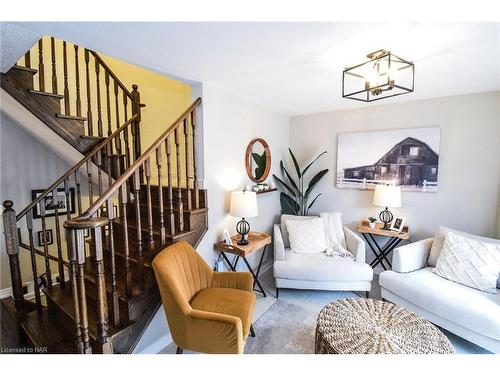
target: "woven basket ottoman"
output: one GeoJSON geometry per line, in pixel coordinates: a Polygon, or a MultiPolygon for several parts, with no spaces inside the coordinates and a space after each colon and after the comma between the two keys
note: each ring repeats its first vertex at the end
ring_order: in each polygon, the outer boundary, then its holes
{"type": "Polygon", "coordinates": [[[444,334],[431,323],[402,307],[385,301],[361,298],[339,299],[325,306],[321,311],[318,317],[315,340],[315,354],[449,354],[454,353],[453,347],[444,334]]]}

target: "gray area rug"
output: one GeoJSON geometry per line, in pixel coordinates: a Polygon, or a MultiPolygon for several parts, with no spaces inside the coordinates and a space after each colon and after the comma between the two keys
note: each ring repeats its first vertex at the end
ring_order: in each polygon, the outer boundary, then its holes
{"type": "Polygon", "coordinates": [[[293,303],[278,299],[254,324],[254,329],[257,337],[249,337],[246,342],[245,351],[246,354],[313,354],[317,313],[313,312],[293,303]]]}

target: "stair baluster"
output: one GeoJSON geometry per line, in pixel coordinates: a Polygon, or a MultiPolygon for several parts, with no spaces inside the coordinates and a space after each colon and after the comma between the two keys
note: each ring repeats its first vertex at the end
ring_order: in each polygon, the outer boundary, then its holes
{"type": "Polygon", "coordinates": [[[98,122],[98,135],[99,137],[103,137],[103,133],[102,112],[101,100],[100,79],[100,68],[99,64],[96,60],[95,62],[96,82],[96,95],[97,103],[98,119],[97,124],[98,122]]]}
{"type": "Polygon", "coordinates": [[[47,284],[50,289],[52,286],[52,277],[50,265],[49,251],[48,248],[47,237],[46,218],[45,203],[43,200],[39,205],[40,214],[41,218],[42,230],[43,248],[45,264],[45,272],[47,280],[47,284]]]}
{"type": "Polygon", "coordinates": [[[36,259],[36,253],[34,244],[33,233],[33,214],[31,210],[26,214],[26,221],[28,233],[29,245],[31,260],[32,271],[33,279],[33,285],[36,305],[38,312],[41,312],[42,308],[40,291],[38,279],[38,275],[36,259]]]}
{"type": "Polygon", "coordinates": [[[98,179],[98,188],[99,196],[102,195],[103,190],[102,173],[102,152],[98,152],[95,156],[95,158],[94,163],[95,163],[97,167],[98,179]]]}
{"type": "MultiPolygon", "coordinates": [[[[69,177],[68,177],[64,179],[64,184],[65,198],[67,210],[66,211],[67,220],[71,219],[71,211],[69,208],[71,207],[70,199],[71,201],[70,194],[70,190],[69,177]]],[[[75,177],[77,188],[77,195],[78,193],[80,182],[80,174],[78,170],[75,170],[75,177]]],[[[79,202],[79,206],[81,207],[81,196],[76,200],[79,202]]]]}
{"type": "MultiPolygon", "coordinates": [[[[83,353],[88,354],[93,353],[90,345],[88,315],[86,297],[85,274],[84,268],[86,259],[85,245],[84,234],[84,230],[72,230],[73,234],[70,235],[70,239],[73,235],[75,238],[75,250],[77,259],[77,263],[78,293],[78,304],[80,308],[81,332],[82,339],[83,353]]],[[[69,220],[64,224],[69,230],[70,220],[69,220]]]]}
{"type": "Polygon", "coordinates": [[[143,251],[142,242],[141,216],[140,211],[140,180],[139,171],[136,171],[133,176],[134,204],[135,202],[136,226],[136,233],[137,237],[136,248],[139,256],[142,256],[142,249],[143,251]]]}
{"type": "Polygon", "coordinates": [[[63,62],[64,84],[64,103],[65,115],[68,116],[70,115],[70,99],[68,81],[68,68],[67,49],[67,45],[66,41],[63,41],[63,62]]]}
{"type": "MultiPolygon", "coordinates": [[[[81,188],[81,181],[80,174],[79,170],[76,170],[74,174],[75,184],[76,186],[77,204],[78,215],[81,215],[82,209],[81,188]]],[[[70,207],[68,203],[69,201],[69,180],[65,185],[65,191],[67,186],[68,191],[66,193],[66,202],[67,207],[70,207]]],[[[67,212],[70,213],[70,211],[68,208],[67,212]]]]}
{"type": "Polygon", "coordinates": [[[93,125],[92,112],[91,101],[92,103],[91,96],[90,75],[89,64],[90,60],[89,56],[89,52],[86,48],[84,51],[85,66],[86,82],[86,87],[87,109],[87,135],[92,136],[93,136],[93,125]]]}
{"type": "Polygon", "coordinates": [[[56,55],[55,38],[51,36],[51,52],[52,72],[52,93],[57,94],[58,90],[57,80],[56,59],[56,55]]]}
{"type": "Polygon", "coordinates": [[[29,49],[24,56],[25,64],[25,65],[27,68],[31,68],[31,53],[29,49]]]}
{"type": "Polygon", "coordinates": [[[45,91],[44,67],[43,54],[43,41],[41,38],[38,43],[39,62],[38,67],[39,92],[40,91],[45,91]]]}
{"type": "Polygon", "coordinates": [[[184,134],[184,138],[185,160],[186,192],[187,204],[187,209],[190,210],[192,209],[192,200],[190,184],[190,178],[191,180],[190,171],[190,167],[192,162],[190,157],[189,146],[189,127],[188,120],[186,117],[183,122],[184,134]]]}
{"type": "Polygon", "coordinates": [[[131,295],[131,283],[130,256],[128,235],[127,214],[127,204],[128,200],[127,195],[127,189],[126,184],[120,186],[119,193],[119,199],[121,207],[120,219],[123,227],[123,239],[124,251],[125,263],[126,285],[126,294],[127,296],[131,295]]]}
{"type": "Polygon", "coordinates": [[[157,169],[158,185],[158,193],[159,211],[160,233],[160,240],[162,245],[164,245],[166,240],[165,226],[164,215],[163,192],[162,169],[162,159],[161,146],[155,150],[156,158],[157,169]]]}
{"type": "Polygon", "coordinates": [[[110,80],[108,71],[105,71],[105,82],[106,102],[107,118],[108,134],[106,135],[110,136],[112,133],[111,118],[110,97],[110,93],[109,88],[110,80]]]}
{"type": "Polygon", "coordinates": [[[89,197],[89,205],[91,206],[93,203],[93,192],[92,173],[92,164],[91,159],[88,159],[86,163],[87,175],[87,181],[89,197]]]}
{"type": "MultiPolygon", "coordinates": [[[[64,287],[65,282],[64,267],[63,261],[61,241],[61,237],[59,215],[59,211],[57,196],[57,188],[54,188],[52,192],[53,202],[54,208],[54,212],[56,239],[57,252],[58,256],[58,267],[60,282],[60,284],[64,287]]],[[[70,207],[68,205],[67,210],[70,210],[70,207]]]]}
{"type": "Polygon", "coordinates": [[[169,223],[170,234],[173,236],[176,232],[175,221],[175,217],[173,207],[173,180],[172,176],[171,157],[171,142],[170,137],[167,137],[165,141],[166,154],[167,158],[167,168],[168,190],[168,195],[167,197],[168,201],[169,223]]]}
{"type": "Polygon", "coordinates": [[[153,225],[152,207],[151,190],[151,171],[150,158],[148,158],[145,163],[145,170],[146,184],[147,194],[146,192],[147,206],[148,227],[149,237],[148,246],[149,250],[154,250],[153,225]]]}
{"type": "Polygon", "coordinates": [[[196,209],[200,208],[199,195],[199,191],[197,174],[196,151],[196,141],[195,137],[196,131],[196,107],[191,111],[191,115],[192,139],[192,146],[193,144],[192,153],[193,159],[192,163],[193,167],[193,179],[195,203],[194,205],[196,209]]]}
{"type": "Polygon", "coordinates": [[[81,117],[81,107],[80,86],[80,79],[79,58],[79,47],[76,45],[74,45],[75,53],[75,73],[76,95],[76,112],[77,116],[81,117]]]}
{"type": "Polygon", "coordinates": [[[73,305],[74,327],[74,342],[78,352],[80,353],[84,353],[84,347],[82,337],[80,310],[80,305],[78,287],[77,267],[76,242],[76,232],[68,229],[66,230],[67,246],[67,255],[69,262],[69,277],[71,286],[73,305]]]}
{"type": "Polygon", "coordinates": [[[175,127],[174,133],[174,137],[176,149],[176,155],[177,183],[178,219],[178,227],[180,232],[184,231],[183,208],[183,204],[181,184],[182,179],[181,178],[181,167],[182,169],[181,162],[181,154],[180,145],[179,130],[180,122],[176,128],[175,127]]]}
{"type": "MultiPolygon", "coordinates": [[[[117,81],[114,81],[114,86],[115,106],[115,114],[116,128],[118,129],[120,126],[120,122],[118,94],[118,85],[117,81]]],[[[121,137],[118,135],[115,140],[115,147],[118,155],[121,155],[122,151],[121,150],[121,137]]]]}
{"type": "Polygon", "coordinates": [[[106,211],[109,223],[108,224],[108,236],[107,236],[111,262],[111,280],[112,292],[111,290],[112,298],[112,310],[113,314],[112,319],[114,327],[118,327],[120,324],[119,301],[118,297],[119,297],[118,293],[116,275],[116,261],[115,257],[114,234],[113,225],[115,217],[114,218],[113,202],[112,198],[107,200],[106,207],[106,211]]]}

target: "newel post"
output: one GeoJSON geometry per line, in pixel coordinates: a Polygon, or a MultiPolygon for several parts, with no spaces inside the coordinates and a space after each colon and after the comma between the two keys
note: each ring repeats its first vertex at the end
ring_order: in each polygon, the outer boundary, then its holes
{"type": "Polygon", "coordinates": [[[138,85],[133,83],[132,87],[133,89],[131,93],[133,99],[132,104],[132,115],[138,115],[137,119],[134,123],[132,127],[132,133],[134,140],[134,160],[136,160],[140,157],[141,153],[141,141],[140,132],[141,110],[142,106],[140,100],[140,94],[138,90],[138,85]]]}
{"type": "Polygon", "coordinates": [[[5,237],[6,249],[9,259],[13,297],[15,302],[16,311],[20,315],[24,314],[25,310],[23,291],[22,283],[19,260],[19,247],[17,234],[16,213],[13,208],[13,201],[7,200],[2,203],[4,208],[3,215],[4,235],[5,237]]]}

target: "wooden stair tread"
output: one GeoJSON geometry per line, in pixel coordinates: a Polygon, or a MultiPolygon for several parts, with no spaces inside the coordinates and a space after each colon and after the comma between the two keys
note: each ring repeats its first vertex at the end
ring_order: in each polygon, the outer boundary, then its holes
{"type": "Polygon", "coordinates": [[[31,94],[35,94],[40,95],[52,97],[60,99],[62,99],[65,97],[62,95],[56,94],[48,92],[35,90],[34,89],[30,89],[29,91],[31,94]]]}
{"type": "MultiPolygon", "coordinates": [[[[66,314],[68,318],[74,321],[73,300],[70,282],[67,282],[64,287],[58,284],[44,290],[44,294],[62,310],[66,314]]],[[[93,340],[98,341],[97,316],[96,307],[89,298],[87,298],[89,334],[93,340]]],[[[108,336],[112,338],[117,333],[131,324],[127,322],[116,328],[109,324],[108,332],[108,336]]]]}
{"type": "Polygon", "coordinates": [[[81,139],[85,139],[92,140],[101,141],[106,139],[105,137],[93,136],[85,135],[81,135],[80,137],[81,139]]]}
{"type": "Polygon", "coordinates": [[[30,68],[15,64],[11,69],[16,69],[25,71],[29,72],[33,74],[35,74],[39,71],[36,69],[30,68]]]}
{"type": "Polygon", "coordinates": [[[82,121],[87,121],[87,118],[85,117],[80,116],[72,115],[56,114],[56,117],[63,119],[75,120],[82,121]]]}
{"type": "Polygon", "coordinates": [[[75,344],[72,337],[63,331],[59,322],[50,316],[48,309],[44,308],[41,313],[34,311],[27,314],[20,324],[28,338],[29,341],[35,346],[41,348],[46,347],[49,353],[56,353],[67,354],[76,352],[75,344]]]}

